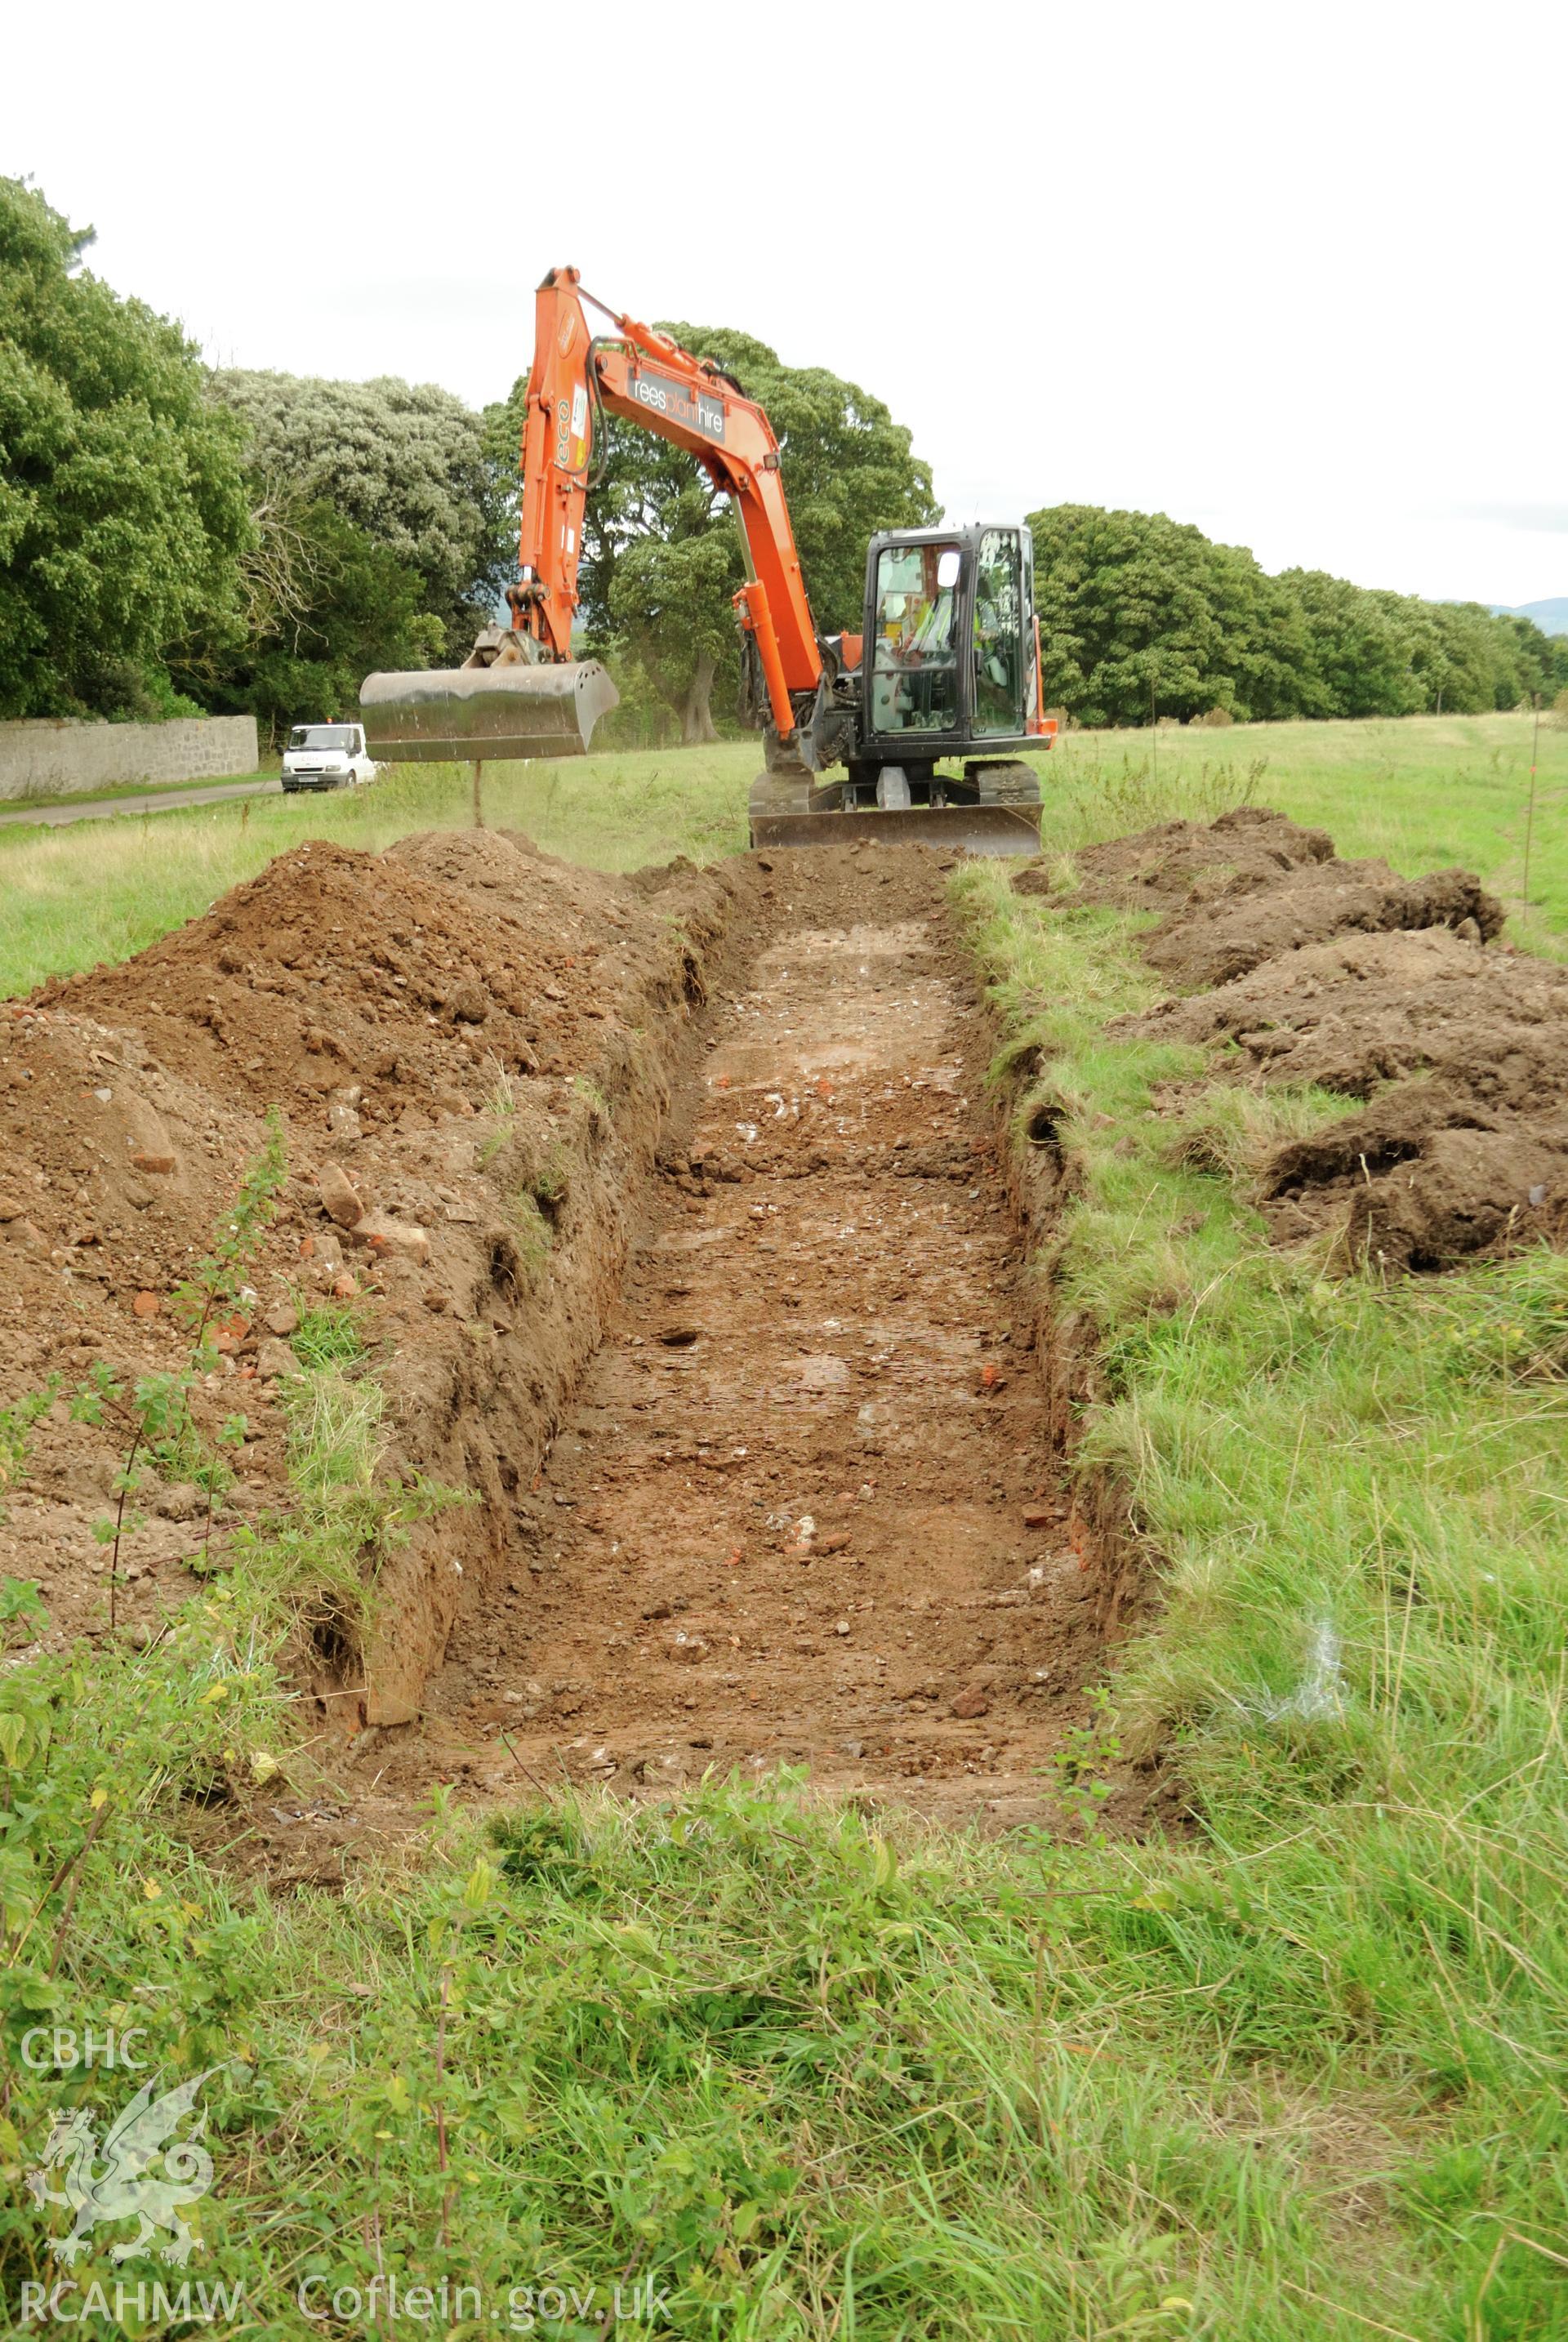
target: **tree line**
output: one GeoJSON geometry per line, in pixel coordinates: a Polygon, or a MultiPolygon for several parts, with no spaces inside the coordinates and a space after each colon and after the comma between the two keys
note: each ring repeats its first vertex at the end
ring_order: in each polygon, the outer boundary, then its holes
{"type": "MultiPolygon", "coordinates": [[[[25,183],[0,178],[0,716],[152,716],[251,710],[266,731],[352,706],[365,672],[460,661],[515,568],[518,445],[526,380],[481,414],[435,385],[325,381],[250,370],[209,370],[175,325],[112,291],[84,265],[91,241],[25,183]]],[[[1526,620],[1364,590],[1316,572],[1266,575],[1250,555],[1165,518],[1065,505],[1033,515],[1047,697],[1084,723],[1136,723],[1158,716],[1367,715],[1503,706],[1568,683],[1568,644],[1551,644],[1526,620]]],[[[734,705],[739,666],[731,599],[744,575],[739,537],[725,504],[691,458],[634,425],[610,420],[585,521],[580,586],[582,646],[611,665],[624,698],[614,723],[622,738],[712,738],[734,705]]],[[[824,631],[860,626],[866,538],[878,528],[927,525],[941,517],[929,471],[884,403],[824,369],[792,367],[750,335],[676,324],[667,329],[734,375],[766,409],[778,435],[805,579],[824,631]]]]}
{"type": "Polygon", "coordinates": [[[1246,549],[1213,543],[1196,527],[1157,515],[1066,505],[1032,514],[1045,696],[1085,726],[1148,723],[1152,716],[1193,718],[1218,711],[1234,720],[1394,716],[1421,713],[1475,713],[1505,708],[1568,687],[1568,639],[1546,637],[1528,618],[1493,615],[1478,603],[1449,604],[1359,586],[1324,572],[1296,569],[1268,575],[1246,549]]]}

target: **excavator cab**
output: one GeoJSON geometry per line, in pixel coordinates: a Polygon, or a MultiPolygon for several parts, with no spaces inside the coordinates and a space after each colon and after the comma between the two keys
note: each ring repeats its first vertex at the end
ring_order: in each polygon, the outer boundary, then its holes
{"type": "Polygon", "coordinates": [[[959,533],[879,538],[868,565],[864,640],[872,645],[866,741],[907,752],[918,765],[936,742],[961,747],[974,736],[1020,737],[1025,731],[1029,652],[1023,627],[1022,565],[1026,536],[1024,531],[996,529],[966,545],[959,533]]]}
{"type": "Polygon", "coordinates": [[[1026,526],[999,525],[880,533],[868,548],[863,631],[824,640],[824,670],[792,749],[770,733],[767,769],[753,786],[749,820],[753,846],[810,844],[873,836],[947,843],[967,852],[1033,854],[1038,850],[1040,780],[1023,752],[1050,747],[1056,726],[1042,714],[1031,535],[1026,526]]]}

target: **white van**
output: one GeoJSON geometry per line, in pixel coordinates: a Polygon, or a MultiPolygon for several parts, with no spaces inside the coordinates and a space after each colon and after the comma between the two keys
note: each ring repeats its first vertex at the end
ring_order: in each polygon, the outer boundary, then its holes
{"type": "Polygon", "coordinates": [[[282,761],[282,786],[285,794],[307,790],[319,791],[369,783],[381,768],[368,755],[363,727],[356,723],[300,725],[293,727],[282,761]]]}

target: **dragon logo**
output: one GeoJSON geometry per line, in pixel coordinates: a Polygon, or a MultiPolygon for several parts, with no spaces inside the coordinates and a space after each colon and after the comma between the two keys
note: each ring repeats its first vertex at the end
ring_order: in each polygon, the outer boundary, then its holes
{"type": "Polygon", "coordinates": [[[139,2225],[136,2236],[110,2248],[110,2258],[117,2264],[150,2248],[160,2233],[168,2236],[158,2255],[168,2265],[183,2267],[201,2243],[184,2219],[182,2208],[204,2197],[214,2180],[214,2161],[203,2143],[207,2117],[204,2108],[184,2138],[174,2138],[177,2127],[193,2110],[204,2082],[235,2061],[227,2060],[155,2097],[156,2079],[143,2086],[99,2142],[91,2105],[55,2117],[40,2167],[25,2175],[36,2204],[65,2206],[75,2215],[72,2229],[51,2242],[52,2256],[68,2265],[74,2263],[95,2226],[135,2217],[139,2225]],[[64,2187],[50,2188],[47,2175],[65,2166],[64,2187]]]}

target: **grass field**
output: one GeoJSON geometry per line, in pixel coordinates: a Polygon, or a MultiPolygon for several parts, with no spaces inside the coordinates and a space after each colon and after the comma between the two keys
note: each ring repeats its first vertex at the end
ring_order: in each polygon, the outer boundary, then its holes
{"type": "Polygon", "coordinates": [[[1050,842],[1073,843],[1162,817],[1166,807],[1210,818],[1243,795],[1332,833],[1342,855],[1383,856],[1406,874],[1457,864],[1475,869],[1520,917],[1520,937],[1543,930],[1568,935],[1568,730],[1543,716],[1537,736],[1532,717],[1515,713],[1488,716],[1414,718],[1408,721],[1255,726],[1215,731],[1180,727],[1137,733],[1069,734],[1042,766],[1055,786],[1043,827],[1050,842]],[[1538,742],[1536,810],[1530,851],[1529,906],[1523,897],[1532,745],[1538,742]]]}
{"type": "MultiPolygon", "coordinates": [[[[199,2208],[203,2281],[245,2287],[244,2336],[293,2337],[343,2288],[329,2334],[394,2334],[371,2282],[473,2287],[438,2330],[458,2342],[497,2329],[598,2342],[615,2282],[652,2284],[661,2313],[615,2321],[622,2342],[1553,2342],[1568,2323],[1568,1813],[1562,1727],[1568,1583],[1560,1464],[1568,1438],[1568,1263],[1546,1254],[1383,1292],[1267,1247],[1246,1191],[1263,1121],[1209,1126],[1208,1171],[1179,1165],[1150,1100],[1196,1053],[1104,1040],[1106,1023],[1153,996],[1128,920],[1014,896],[997,865],[957,873],[954,902],[1013,1049],[1042,1044],[1084,1183],[1054,1241],[1064,1300],[1097,1324],[1109,1396],[1084,1426],[1084,1456],[1118,1468],[1165,1587],[1164,1614],[1117,1658],[1107,1711],[1057,1767],[1061,1827],[998,1843],[817,1803],[797,1781],[715,1782],[647,1809],[544,1796],[485,1826],[436,1797],[424,1838],[333,1892],[269,1897],[205,1865],[180,1838],[174,1792],[196,1793],[244,1836],[220,1785],[265,1779],[294,1806],[329,1797],[296,1741],[277,1656],[290,1634],[291,1568],[354,1567],[377,1500],[328,1450],[363,1422],[336,1359],[310,1364],[322,1400],[293,1408],[300,1519],[196,1599],[149,1653],[103,1643],[0,1678],[0,1879],[9,1935],[0,2017],[12,2050],[0,2160],[15,2177],[60,2107],[95,2087],[15,2059],[25,2029],[58,2016],[103,2036],[134,2011],[148,2057],[174,2075],[240,2059],[209,2087],[219,2183],[199,2208]],[[1095,1787],[1123,1745],[1162,1745],[1197,1800],[1192,1837],[1123,1847],[1094,1831],[1095,1787]]],[[[0,2208],[0,2293],[53,2281],[35,2213],[0,2208]]],[[[1294,1126],[1338,1110],[1331,1098],[1275,1095],[1259,1114],[1294,1126]]],[[[131,2317],[83,2331],[168,2331],[131,2317]]]]}
{"type": "MultiPolygon", "coordinates": [[[[1356,2248],[1363,2282],[1338,2318],[1418,2337],[1536,2336],[1568,2330],[1568,1910],[1545,1882],[1568,1877],[1568,1810],[1562,1744],[1568,1580],[1562,1466],[1568,1446],[1568,1260],[1547,1250],[1389,1287],[1326,1274],[1323,1246],[1273,1250],[1249,1200],[1250,1178],[1271,1147],[1343,1111],[1345,1102],[1316,1091],[1194,1095],[1185,1111],[1201,1150],[1152,1106],[1163,1085],[1203,1076],[1203,1053],[1170,1044],[1103,1040],[1106,1022],[1154,996],[1125,917],[1019,898],[995,866],[969,866],[954,885],[1014,1046],[1042,1049],[1044,1093],[1067,1117],[1084,1189],[1055,1236],[1059,1303],[1097,1327],[1106,1396],[1084,1423],[1080,1461],[1110,1466],[1160,1565],[1164,1612],[1118,1668],[1114,1707],[1124,1736],[1170,1751],[1202,1795],[1205,1845],[1191,1862],[1165,1858],[1154,1891],[1086,1911],[1077,1937],[1116,1951],[1155,1999],[1179,1977],[1196,2003],[1183,2046],[1156,2023],[1184,2070],[1176,2096],[1190,2107],[1240,2060],[1295,2079],[1321,2120],[1374,2125],[1351,2157],[1379,2209],[1356,2248]],[[1206,2085],[1198,2045],[1207,2026],[1215,2065],[1206,2085]]],[[[1252,2304],[1233,2303],[1218,2333],[1272,2333],[1263,2271],[1280,2243],[1259,2241],[1252,2304]]],[[[1292,2321],[1274,2297],[1283,2330],[1313,2335],[1343,2327],[1303,2301],[1292,2321]]],[[[1332,2215],[1317,2242],[1321,2272],[1335,2262],[1332,2215]]],[[[1302,2280],[1273,2261],[1285,2295],[1302,2280]]]]}
{"type": "MultiPolygon", "coordinates": [[[[661,2316],[614,2321],[622,2342],[1551,2342],[1568,2330],[1568,1777],[1563,1731],[1568,1619],[1568,1262],[1545,1251],[1383,1291],[1269,1246],[1248,1198],[1253,1162],[1273,1137],[1342,1110],[1323,1093],[1273,1093],[1238,1114],[1197,1096],[1209,1169],[1177,1161],[1157,1086],[1197,1073],[1195,1052],[1104,1038],[1110,1020],[1154,996],[1128,919],[1014,896],[1005,866],[966,865],[952,881],[956,909],[1012,1051],[1038,1045],[1083,1184],[1053,1243],[1063,1302],[1097,1327],[1107,1396],[1084,1422],[1084,1458],[1117,1470],[1165,1593],[1160,1617],[1117,1656],[1107,1714],[1058,1768],[1062,1828],[996,1845],[818,1804],[797,1782],[718,1783],[640,1812],[565,1797],[533,1800],[489,1831],[436,1800],[424,1841],[345,1891],[266,1899],[207,1869],[170,1827],[170,1790],[272,1777],[296,1804],[324,1794],[295,1742],[276,1656],[289,1634],[290,1551],[356,1556],[366,1532],[363,1481],[300,1446],[301,1531],[211,1587],[149,1653],[105,1645],[0,1677],[0,1887],[10,1939],[0,2007],[7,2039],[62,2011],[102,2033],[131,2009],[171,2072],[243,2058],[210,2092],[219,2184],[201,2206],[202,2277],[245,2286],[245,2337],[295,2337],[339,2286],[366,2302],[314,2330],[393,2335],[369,2285],[474,2285],[474,2302],[416,2330],[602,2342],[614,2284],[653,2283],[661,2316]],[[1198,1807],[1190,1838],[1118,1847],[1094,1832],[1094,1787],[1123,1746],[1164,1747],[1198,1807]]],[[[1050,766],[1049,846],[1253,796],[1408,869],[1468,860],[1517,900],[1528,731],[1503,718],[1167,736],[1070,737],[1050,766]]],[[[146,939],[295,838],[326,833],[367,845],[467,810],[460,785],[433,776],[358,798],[268,808],[276,827],[187,815],[0,847],[0,881],[37,916],[10,978],[146,939]]],[[[490,809],[559,851],[620,864],[734,844],[752,752],[725,747],[503,776],[490,809]]],[[[1543,731],[1540,823],[1523,938],[1568,937],[1561,822],[1568,736],[1543,731]]],[[[0,2159],[15,2180],[68,2086],[12,2060],[0,2159]]],[[[0,2208],[0,2291],[53,2279],[35,2211],[0,2208]]],[[[20,1469],[26,1426],[0,1417],[0,1461],[20,1469]]]]}
{"type": "MultiPolygon", "coordinates": [[[[1568,934],[1568,731],[1543,724],[1528,909],[1522,901],[1532,733],[1529,718],[1509,715],[1368,724],[1262,726],[1212,731],[1070,734],[1042,764],[1045,846],[1069,846],[1181,813],[1209,818],[1244,794],[1332,831],[1344,854],[1380,854],[1408,873],[1457,862],[1475,868],[1515,906],[1519,938],[1556,952],[1568,934]]],[[[323,836],[374,850],[416,828],[464,826],[470,816],[467,772],[434,766],[394,772],[368,792],[214,806],[46,830],[0,828],[0,997],[29,989],[48,975],[128,955],[201,910],[228,887],[304,838],[323,836]]],[[[628,868],[683,853],[704,861],[744,846],[746,794],[758,760],[753,742],[702,749],[633,752],[566,762],[486,768],[485,818],[528,833],[547,850],[598,867],[628,868]]]]}

